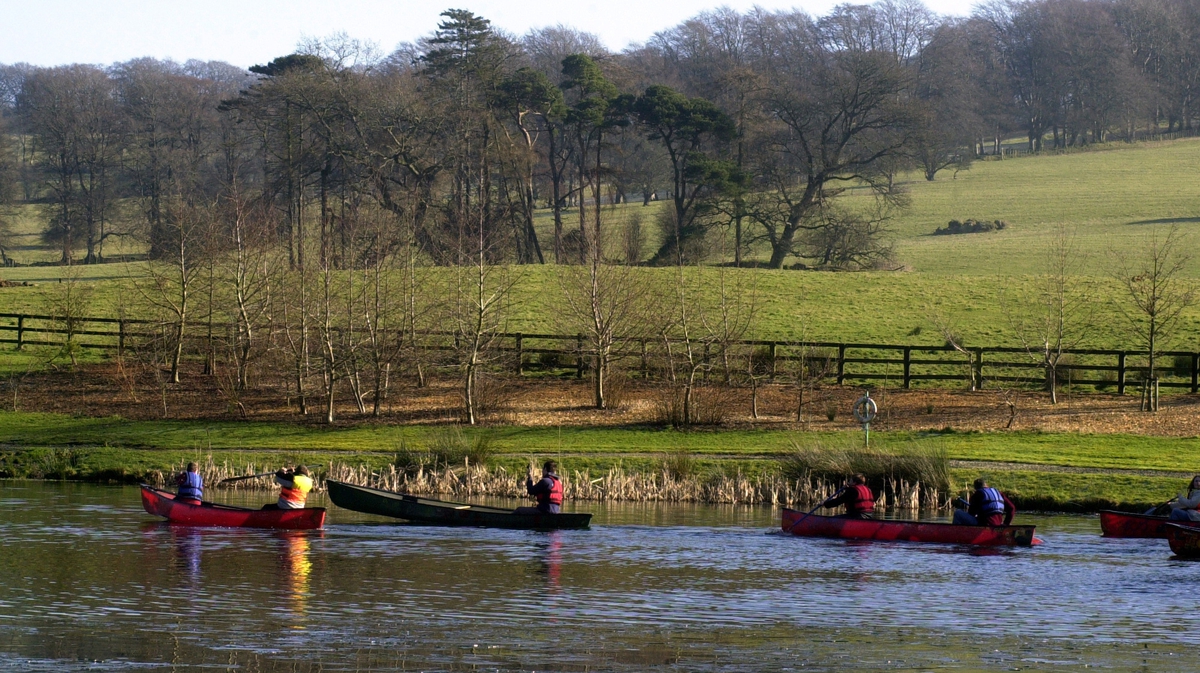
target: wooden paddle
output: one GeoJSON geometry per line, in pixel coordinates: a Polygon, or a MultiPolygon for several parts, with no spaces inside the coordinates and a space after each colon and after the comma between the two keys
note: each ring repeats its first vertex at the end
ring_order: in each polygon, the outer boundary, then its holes
{"type": "MultiPolygon", "coordinates": [[[[225,483],[258,478],[277,474],[277,470],[273,471],[250,475],[247,475],[222,479],[215,484],[218,485],[225,483]]],[[[317,466],[304,466],[313,469],[317,466]]]]}
{"type": "Polygon", "coordinates": [[[834,499],[846,490],[847,486],[844,486],[817,505],[794,522],[792,526],[788,528],[788,533],[792,533],[795,527],[819,509],[825,506],[829,502],[834,499]]]}

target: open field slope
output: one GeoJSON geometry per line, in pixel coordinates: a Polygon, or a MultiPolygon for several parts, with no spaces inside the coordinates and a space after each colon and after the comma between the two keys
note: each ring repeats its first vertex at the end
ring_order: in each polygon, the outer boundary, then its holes
{"type": "MultiPolygon", "coordinates": [[[[891,223],[898,260],[910,270],[893,272],[835,273],[801,271],[689,269],[687,275],[696,295],[712,299],[721,274],[757,305],[757,317],[745,336],[752,338],[931,344],[942,343],[932,317],[936,316],[973,345],[1019,345],[1011,332],[1009,316],[1020,304],[1020,293],[1029,287],[1060,224],[1073,228],[1084,257],[1081,264],[1092,287],[1098,324],[1083,347],[1138,348],[1112,302],[1124,299],[1108,274],[1113,250],[1133,250],[1145,233],[1178,224],[1190,236],[1200,236],[1200,191],[1200,138],[1160,143],[1108,146],[1088,151],[977,162],[966,172],[942,171],[934,183],[912,173],[903,180],[912,204],[891,223]],[[931,236],[931,232],[953,218],[1005,219],[1010,225],[1005,231],[951,236],[931,236]]],[[[559,267],[519,267],[507,329],[528,332],[574,332],[561,318],[562,287],[570,275],[559,267]]],[[[142,299],[131,279],[143,273],[143,262],[91,266],[79,272],[81,280],[94,288],[92,303],[95,315],[137,314],[142,299]]],[[[60,267],[22,267],[0,270],[0,279],[32,282],[35,286],[0,288],[0,312],[46,312],[48,296],[65,271],[60,267]]],[[[1200,309],[1186,312],[1182,330],[1164,348],[1194,351],[1200,330],[1200,309]]],[[[655,212],[666,204],[656,203],[645,209],[637,203],[619,207],[611,214],[617,226],[637,211],[652,244],[655,212]]],[[[675,274],[668,269],[637,269],[661,294],[668,296],[675,274]]],[[[549,213],[538,218],[544,241],[550,242],[549,213]]],[[[1188,263],[1186,274],[1200,279],[1199,255],[1188,263]]],[[[867,198],[852,192],[844,199],[851,207],[867,198]]],[[[574,213],[565,214],[567,228],[578,226],[574,213]]],[[[27,229],[34,220],[26,213],[19,221],[27,229]]]]}

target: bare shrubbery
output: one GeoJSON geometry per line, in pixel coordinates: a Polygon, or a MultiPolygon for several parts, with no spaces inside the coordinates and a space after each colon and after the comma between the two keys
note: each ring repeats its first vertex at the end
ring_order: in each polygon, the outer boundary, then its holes
{"type": "Polygon", "coordinates": [[[793,452],[783,461],[782,468],[785,477],[794,480],[819,480],[839,483],[849,475],[860,473],[867,477],[868,484],[878,493],[890,482],[920,484],[925,488],[948,493],[952,486],[948,454],[943,446],[931,443],[913,443],[896,451],[860,448],[853,442],[831,443],[818,440],[807,444],[793,443],[793,452]]]}

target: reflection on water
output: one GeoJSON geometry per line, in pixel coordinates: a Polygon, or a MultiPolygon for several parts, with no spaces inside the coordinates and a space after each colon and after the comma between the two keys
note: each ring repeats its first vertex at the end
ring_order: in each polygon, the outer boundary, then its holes
{"type": "MultiPolygon", "coordinates": [[[[778,534],[778,514],[765,508],[609,504],[597,507],[592,530],[541,532],[423,527],[332,509],[326,530],[289,532],[174,527],[142,513],[136,488],[0,482],[0,670],[123,670],[133,667],[211,668],[260,671],[471,670],[886,670],[1072,670],[1089,665],[1121,670],[1179,669],[1179,656],[1200,646],[1200,635],[1184,624],[1195,604],[1189,588],[1200,578],[1200,565],[1172,560],[1164,540],[1102,540],[1095,517],[1030,517],[1047,543],[1034,549],[980,550],[956,546],[804,539],[778,534]]],[[[249,494],[219,494],[233,502],[262,500],[249,494]]]]}

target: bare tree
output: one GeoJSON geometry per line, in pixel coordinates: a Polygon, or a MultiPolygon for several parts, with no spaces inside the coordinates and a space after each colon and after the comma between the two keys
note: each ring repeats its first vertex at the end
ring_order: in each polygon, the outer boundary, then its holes
{"type": "Polygon", "coordinates": [[[645,273],[629,266],[607,264],[603,261],[598,238],[590,238],[587,264],[564,269],[565,312],[564,328],[583,335],[594,360],[593,375],[593,404],[598,409],[608,408],[606,393],[607,379],[615,348],[623,341],[644,334],[648,288],[645,273]]]}
{"type": "Polygon", "coordinates": [[[1127,321],[1131,330],[1148,350],[1148,365],[1146,378],[1147,392],[1143,397],[1143,411],[1154,411],[1158,410],[1156,359],[1161,344],[1172,337],[1179,325],[1182,312],[1195,303],[1196,289],[1191,279],[1182,276],[1192,257],[1188,251],[1190,243],[1176,224],[1164,233],[1156,229],[1144,237],[1137,251],[1114,250],[1111,254],[1114,263],[1112,275],[1125,292],[1125,301],[1115,302],[1117,310],[1127,321]]]}
{"type": "Polygon", "coordinates": [[[202,262],[203,256],[212,253],[206,244],[213,240],[212,228],[215,224],[214,214],[208,204],[193,205],[177,198],[168,206],[169,216],[164,227],[164,238],[170,242],[170,256],[166,256],[159,262],[147,266],[145,275],[136,282],[141,297],[162,316],[165,339],[170,361],[170,383],[180,383],[180,368],[189,322],[193,317],[194,293],[204,267],[202,262]]]}
{"type": "Polygon", "coordinates": [[[1004,308],[1011,329],[1027,352],[1038,358],[1045,372],[1045,382],[1052,404],[1057,404],[1058,368],[1066,350],[1077,348],[1089,335],[1095,324],[1093,303],[1081,273],[1086,258],[1079,248],[1075,230],[1061,224],[1045,253],[1042,272],[1035,281],[1033,288],[1026,292],[1015,292],[1004,308]]]}
{"type": "Polygon", "coordinates": [[[501,332],[512,289],[518,280],[518,276],[506,267],[489,264],[487,246],[481,229],[477,239],[477,245],[472,264],[453,269],[451,274],[453,286],[449,288],[450,320],[453,328],[457,363],[461,371],[465,421],[474,426],[479,420],[478,377],[493,355],[493,350],[501,332]]]}

